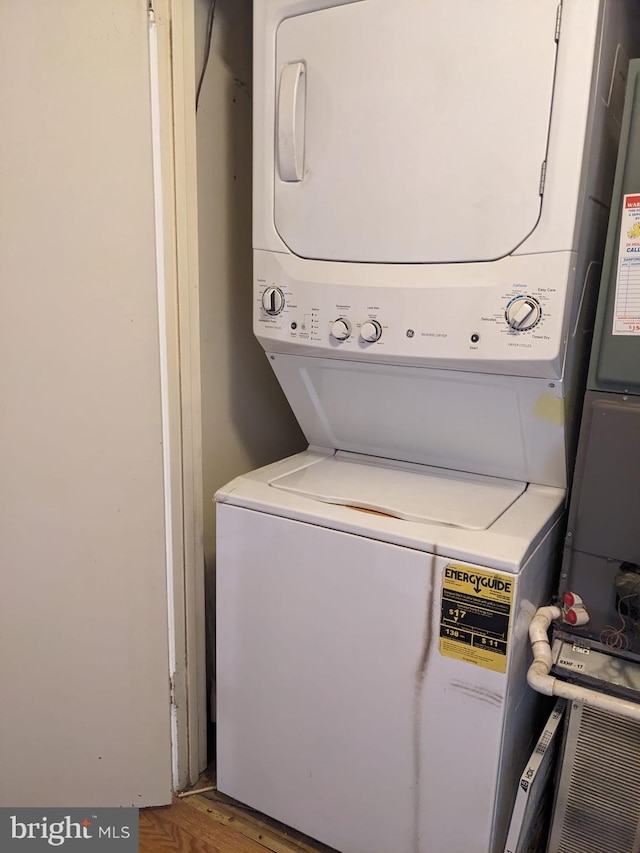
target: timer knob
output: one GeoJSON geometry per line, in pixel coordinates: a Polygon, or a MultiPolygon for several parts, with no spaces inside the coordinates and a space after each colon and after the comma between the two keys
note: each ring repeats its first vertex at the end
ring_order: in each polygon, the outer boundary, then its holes
{"type": "Polygon", "coordinates": [[[339,318],[332,323],[330,335],[338,341],[343,341],[349,338],[351,334],[351,323],[345,318],[339,318]]]}
{"type": "Polygon", "coordinates": [[[541,309],[539,304],[536,299],[528,296],[520,296],[515,298],[508,304],[505,314],[506,321],[511,328],[517,331],[524,331],[532,328],[538,323],[541,317],[541,309]]]}
{"type": "Polygon", "coordinates": [[[284,295],[280,289],[276,287],[268,287],[263,291],[262,298],[262,306],[267,313],[271,315],[277,315],[283,310],[285,303],[284,295]]]}
{"type": "Polygon", "coordinates": [[[382,328],[379,322],[375,320],[369,320],[362,324],[360,332],[361,338],[366,342],[375,342],[379,340],[382,334],[382,328]]]}

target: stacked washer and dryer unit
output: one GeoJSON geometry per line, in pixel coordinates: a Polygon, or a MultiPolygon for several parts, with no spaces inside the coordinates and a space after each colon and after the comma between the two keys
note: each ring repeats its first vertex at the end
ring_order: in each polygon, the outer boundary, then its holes
{"type": "Polygon", "coordinates": [[[627,0],[459,0],[256,0],[254,11],[254,330],[310,443],[310,450],[234,480],[218,492],[217,635],[218,787],[233,797],[345,853],[493,853],[502,849],[517,780],[534,736],[538,697],[526,685],[529,619],[553,590],[589,319],[598,283],[632,31],[637,30],[637,6],[627,0]]]}

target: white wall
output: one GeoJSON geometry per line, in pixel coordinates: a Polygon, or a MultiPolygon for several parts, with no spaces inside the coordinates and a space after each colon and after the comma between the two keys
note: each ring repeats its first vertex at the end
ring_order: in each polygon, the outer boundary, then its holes
{"type": "Polygon", "coordinates": [[[0,413],[0,685],[0,806],[143,805],[170,801],[171,775],[163,474],[146,0],[55,0],[0,3],[0,413]]]}
{"type": "MultiPolygon", "coordinates": [[[[213,498],[216,489],[238,474],[300,450],[307,446],[263,353],[252,334],[251,182],[251,75],[252,31],[251,0],[217,0],[211,54],[201,95],[197,121],[202,363],[205,553],[209,582],[213,576],[215,545],[215,516],[213,498]]],[[[197,69],[203,57],[208,0],[196,0],[197,69]]]]}

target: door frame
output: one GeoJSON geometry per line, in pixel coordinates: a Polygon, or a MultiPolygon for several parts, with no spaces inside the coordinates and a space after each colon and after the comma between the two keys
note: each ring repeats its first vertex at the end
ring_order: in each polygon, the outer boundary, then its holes
{"type": "Polygon", "coordinates": [[[181,790],[195,783],[207,762],[206,676],[200,352],[195,89],[195,32],[193,3],[188,0],[147,0],[149,15],[149,50],[153,135],[159,330],[162,396],[168,620],[171,703],[172,777],[174,790],[181,790]]]}

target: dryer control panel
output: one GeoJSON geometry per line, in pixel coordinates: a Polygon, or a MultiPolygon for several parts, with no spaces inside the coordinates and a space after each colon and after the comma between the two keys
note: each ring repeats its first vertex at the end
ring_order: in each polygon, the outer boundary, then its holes
{"type": "Polygon", "coordinates": [[[358,282],[358,274],[364,277],[361,264],[321,264],[326,277],[323,281],[300,280],[300,258],[259,251],[255,252],[254,305],[254,331],[266,351],[352,359],[559,378],[568,331],[567,289],[573,286],[573,254],[561,253],[509,258],[490,264],[370,267],[367,271],[367,287],[358,282]],[[373,286],[371,280],[374,271],[377,281],[373,286]]]}

